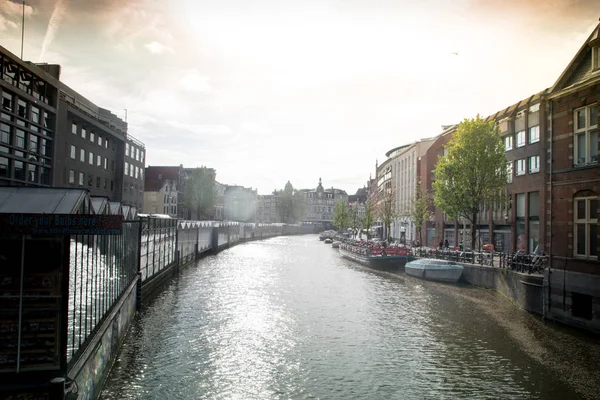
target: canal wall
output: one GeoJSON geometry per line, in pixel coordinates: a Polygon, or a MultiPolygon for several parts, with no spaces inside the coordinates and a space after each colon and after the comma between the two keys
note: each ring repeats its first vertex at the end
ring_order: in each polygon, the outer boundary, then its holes
{"type": "Polygon", "coordinates": [[[546,299],[545,317],[552,320],[594,332],[600,333],[600,276],[559,269],[546,269],[544,279],[544,292],[546,299]]]}
{"type": "Polygon", "coordinates": [[[481,286],[494,289],[501,293],[521,308],[530,312],[542,315],[544,314],[544,277],[541,275],[535,275],[518,272],[504,268],[500,268],[488,266],[467,264],[460,264],[464,266],[463,274],[463,278],[468,282],[474,285],[481,286]]]}
{"type": "Polygon", "coordinates": [[[116,359],[122,342],[136,312],[136,289],[139,284],[139,277],[132,282],[103,323],[99,327],[98,331],[91,338],[90,342],[77,361],[68,371],[67,375],[75,382],[77,390],[77,400],[93,400],[98,398],[111,367],[116,359]]]}

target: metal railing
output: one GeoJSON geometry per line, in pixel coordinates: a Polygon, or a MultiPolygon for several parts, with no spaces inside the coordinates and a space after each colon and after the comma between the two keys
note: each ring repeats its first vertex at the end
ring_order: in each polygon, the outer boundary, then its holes
{"type": "Polygon", "coordinates": [[[421,247],[411,249],[412,254],[417,257],[433,258],[478,265],[483,265],[509,269],[514,271],[532,274],[542,274],[548,266],[549,256],[542,254],[528,254],[521,252],[510,254],[495,252],[457,251],[426,248],[421,247]]]}
{"type": "Polygon", "coordinates": [[[140,221],[123,221],[122,235],[108,236],[78,235],[70,237],[70,255],[68,323],[67,352],[67,362],[76,361],[88,340],[117,302],[127,287],[132,283],[138,272],[139,231],[140,227],[140,221]]]}
{"type": "Polygon", "coordinates": [[[171,266],[176,260],[178,220],[174,219],[167,219],[146,217],[140,219],[142,228],[141,243],[140,264],[141,280],[145,281],[171,266]]]}

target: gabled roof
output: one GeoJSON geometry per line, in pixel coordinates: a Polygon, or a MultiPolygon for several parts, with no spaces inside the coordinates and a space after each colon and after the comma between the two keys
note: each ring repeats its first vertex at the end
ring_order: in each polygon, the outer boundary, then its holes
{"type": "Polygon", "coordinates": [[[37,213],[56,214],[73,214],[86,212],[86,206],[89,206],[89,192],[85,189],[40,188],[30,187],[0,187],[0,213],[22,213],[33,214],[37,213]]]}
{"type": "Polygon", "coordinates": [[[600,78],[600,70],[592,70],[591,60],[592,50],[590,45],[599,46],[600,44],[600,24],[595,27],[595,28],[563,72],[551,88],[550,87],[549,93],[553,93],[573,85],[584,82],[592,78],[600,78]]]}
{"type": "Polygon", "coordinates": [[[181,166],[148,166],[145,170],[144,191],[149,192],[155,192],[159,191],[164,186],[164,182],[167,180],[178,182],[182,168],[181,166]]]}

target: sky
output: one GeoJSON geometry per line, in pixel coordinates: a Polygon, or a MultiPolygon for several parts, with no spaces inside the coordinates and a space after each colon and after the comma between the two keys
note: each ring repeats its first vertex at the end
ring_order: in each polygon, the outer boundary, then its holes
{"type": "MultiPolygon", "coordinates": [[[[261,195],[283,188],[288,179],[295,188],[315,188],[320,177],[324,186],[345,189],[350,195],[365,184],[389,149],[440,134],[442,126],[480,115],[486,116],[553,85],[599,21],[600,0],[339,0],[26,0],[24,54],[26,61],[61,64],[61,80],[94,103],[124,118],[126,108],[129,134],[146,143],[148,165],[208,166],[216,169],[218,182],[256,188],[261,195]]],[[[0,0],[0,44],[15,54],[20,55],[22,6],[19,0],[0,0]]]]}

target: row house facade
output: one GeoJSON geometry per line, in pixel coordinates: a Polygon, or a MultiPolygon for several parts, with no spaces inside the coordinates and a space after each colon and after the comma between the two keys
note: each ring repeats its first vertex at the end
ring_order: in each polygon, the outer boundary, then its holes
{"type": "MultiPolygon", "coordinates": [[[[550,267],[546,273],[547,294],[545,315],[550,318],[600,331],[600,269],[598,261],[599,242],[598,223],[600,179],[598,128],[598,105],[600,101],[600,34],[598,25],[553,86],[491,115],[486,120],[495,122],[500,130],[506,151],[508,179],[505,189],[507,201],[496,204],[483,204],[479,216],[480,224],[476,227],[480,243],[493,243],[496,250],[508,253],[519,251],[530,253],[540,250],[550,255],[550,267]]],[[[460,220],[451,221],[439,210],[432,206],[432,217],[425,228],[428,246],[435,246],[439,241],[448,240],[452,248],[462,242],[469,248],[470,227],[466,221],[460,220]]],[[[456,131],[457,125],[443,127],[441,133],[419,159],[416,172],[423,188],[432,191],[433,173],[438,158],[445,155],[445,147],[456,131]]]]}
{"type": "Polygon", "coordinates": [[[318,186],[313,190],[304,189],[299,192],[304,194],[306,198],[306,214],[304,223],[310,223],[331,224],[332,221],[336,202],[342,201],[344,204],[348,204],[348,194],[343,190],[331,187],[330,189],[326,189],[323,187],[321,178],[319,178],[318,186]]]}
{"type": "Polygon", "coordinates": [[[146,214],[159,214],[168,215],[173,218],[182,218],[183,186],[183,182],[185,178],[183,166],[148,166],[145,170],[143,212],[146,214]]]}
{"type": "Polygon", "coordinates": [[[256,222],[267,223],[277,223],[281,222],[281,217],[279,212],[278,201],[278,197],[275,193],[270,195],[258,195],[257,200],[256,222]]]}
{"type": "MultiPolygon", "coordinates": [[[[92,196],[109,198],[111,202],[141,209],[143,197],[139,188],[143,186],[143,176],[133,174],[131,185],[139,187],[135,196],[128,196],[125,175],[125,145],[131,138],[127,133],[127,124],[109,111],[94,104],[60,81],[60,65],[26,63],[0,46],[0,88],[2,99],[2,109],[0,113],[0,185],[17,186],[65,187],[86,188],[92,196]]],[[[145,150],[142,143],[138,142],[141,158],[145,158],[145,150]]]]}

